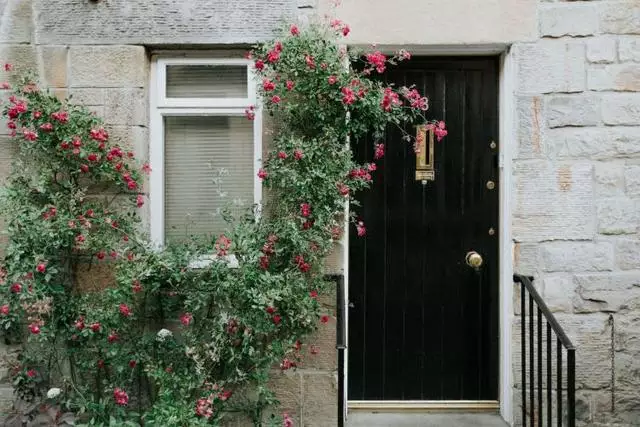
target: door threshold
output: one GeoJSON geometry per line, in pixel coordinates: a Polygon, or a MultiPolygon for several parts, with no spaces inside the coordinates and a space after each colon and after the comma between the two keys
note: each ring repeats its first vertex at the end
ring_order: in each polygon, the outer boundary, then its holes
{"type": "Polygon", "coordinates": [[[448,401],[444,400],[438,401],[402,400],[373,400],[357,401],[349,400],[347,404],[348,411],[353,412],[447,412],[467,412],[498,413],[500,408],[499,401],[495,400],[452,400],[448,401]]]}

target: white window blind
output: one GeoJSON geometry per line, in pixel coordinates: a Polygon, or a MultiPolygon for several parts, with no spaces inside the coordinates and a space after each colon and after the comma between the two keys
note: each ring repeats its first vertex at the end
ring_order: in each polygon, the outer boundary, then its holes
{"type": "Polygon", "coordinates": [[[171,240],[194,234],[200,235],[209,234],[217,235],[225,230],[227,226],[219,212],[227,206],[237,213],[253,204],[254,172],[253,157],[254,153],[253,123],[240,116],[165,116],[165,238],[171,240]]]}
{"type": "Polygon", "coordinates": [[[247,67],[230,65],[168,65],[166,71],[166,98],[244,98],[248,97],[247,67]]]}

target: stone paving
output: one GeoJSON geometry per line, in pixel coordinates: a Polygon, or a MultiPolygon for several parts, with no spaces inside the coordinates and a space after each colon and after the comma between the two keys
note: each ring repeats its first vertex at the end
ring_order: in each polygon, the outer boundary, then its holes
{"type": "Polygon", "coordinates": [[[379,413],[354,413],[349,415],[347,427],[473,427],[503,427],[507,426],[500,416],[495,414],[479,414],[475,413],[463,414],[401,414],[387,413],[383,414],[379,413]]]}

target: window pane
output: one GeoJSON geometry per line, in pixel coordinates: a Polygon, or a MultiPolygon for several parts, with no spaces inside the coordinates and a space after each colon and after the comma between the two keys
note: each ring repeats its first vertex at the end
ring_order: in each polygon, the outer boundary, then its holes
{"type": "Polygon", "coordinates": [[[209,65],[169,65],[166,69],[166,97],[171,98],[244,98],[248,97],[247,78],[247,66],[209,65]]]}
{"type": "Polygon", "coordinates": [[[165,235],[167,239],[174,239],[193,234],[220,234],[228,227],[221,215],[221,210],[227,207],[238,213],[253,204],[253,188],[254,182],[253,159],[254,154],[253,139],[253,123],[242,117],[165,117],[165,235]]]}

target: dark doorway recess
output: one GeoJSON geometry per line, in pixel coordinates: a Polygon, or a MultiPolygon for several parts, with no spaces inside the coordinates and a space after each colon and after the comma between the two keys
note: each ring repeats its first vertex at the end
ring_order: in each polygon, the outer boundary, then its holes
{"type": "MultiPolygon", "coordinates": [[[[445,120],[450,133],[443,141],[435,144],[435,180],[424,185],[415,179],[416,161],[413,147],[401,140],[400,132],[389,129],[386,139],[386,156],[379,161],[372,188],[358,196],[361,206],[352,208],[366,224],[368,234],[363,239],[351,232],[349,266],[348,396],[350,400],[497,400],[499,376],[498,279],[499,232],[498,107],[498,59],[494,57],[418,58],[389,69],[383,78],[399,86],[415,84],[419,91],[429,96],[428,118],[445,120]],[[466,257],[473,250],[482,257],[482,266],[476,270],[467,264],[466,257]]],[[[355,155],[362,161],[372,161],[374,145],[370,142],[354,144],[355,155]]]]}

